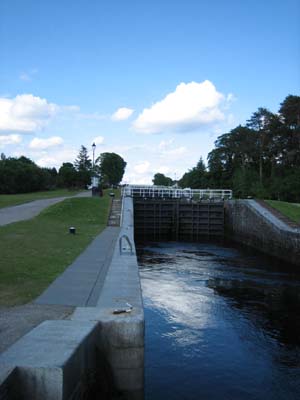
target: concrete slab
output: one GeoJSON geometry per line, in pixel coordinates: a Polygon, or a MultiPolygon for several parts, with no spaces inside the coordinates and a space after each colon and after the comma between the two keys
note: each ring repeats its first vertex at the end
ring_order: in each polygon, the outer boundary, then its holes
{"type": "Polygon", "coordinates": [[[83,374],[86,369],[94,366],[94,358],[95,338],[97,335],[97,328],[96,323],[86,321],[84,324],[74,321],[46,321],[23,337],[10,348],[0,356],[0,376],[3,369],[5,373],[11,368],[17,367],[18,376],[15,383],[20,396],[15,398],[21,398],[35,400],[45,399],[50,400],[62,400],[69,399],[78,385],[83,374]]]}
{"type": "Polygon", "coordinates": [[[41,323],[46,320],[54,320],[67,319],[74,310],[74,307],[65,306],[49,305],[26,304],[26,305],[11,307],[4,307],[0,308],[0,354],[24,335],[41,323]]]}
{"type": "Polygon", "coordinates": [[[111,259],[120,228],[114,227],[107,227],[67,269],[64,273],[59,276],[34,302],[38,304],[56,304],[74,306],[95,306],[97,302],[111,259]]]}

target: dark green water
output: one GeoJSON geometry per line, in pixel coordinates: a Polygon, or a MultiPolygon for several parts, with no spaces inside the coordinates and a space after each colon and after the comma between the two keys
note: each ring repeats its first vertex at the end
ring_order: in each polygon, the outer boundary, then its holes
{"type": "Polygon", "coordinates": [[[145,398],[151,400],[181,399],[278,400],[300,399],[300,272],[284,264],[277,264],[257,254],[229,246],[211,244],[167,243],[154,243],[138,247],[138,253],[145,309],[146,325],[145,398]]]}

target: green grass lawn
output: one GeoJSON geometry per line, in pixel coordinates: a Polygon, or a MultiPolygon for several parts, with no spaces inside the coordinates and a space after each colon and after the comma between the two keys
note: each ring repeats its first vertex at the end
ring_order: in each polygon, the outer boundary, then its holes
{"type": "Polygon", "coordinates": [[[0,196],[0,208],[17,205],[35,200],[58,197],[72,196],[80,192],[80,190],[74,190],[60,189],[58,190],[47,191],[41,192],[28,193],[20,194],[14,194],[10,195],[2,194],[0,196]]]}
{"type": "Polygon", "coordinates": [[[268,204],[279,211],[290,219],[295,222],[300,223],[300,203],[299,205],[291,203],[279,201],[271,200],[265,200],[268,204]]]}
{"type": "Polygon", "coordinates": [[[77,198],[67,199],[46,209],[38,216],[31,220],[16,223],[0,227],[0,306],[9,306],[27,303],[38,296],[86,247],[106,226],[110,203],[109,193],[107,190],[103,197],[77,198]],[[69,234],[69,226],[76,226],[76,235],[69,234]]]}

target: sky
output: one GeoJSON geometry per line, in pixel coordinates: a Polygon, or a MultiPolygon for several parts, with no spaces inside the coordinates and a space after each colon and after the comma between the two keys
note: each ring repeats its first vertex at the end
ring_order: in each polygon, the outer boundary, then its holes
{"type": "Polygon", "coordinates": [[[298,0],[96,0],[0,0],[0,152],[10,157],[27,156],[43,167],[60,167],[63,162],[73,162],[84,144],[92,159],[92,144],[96,143],[95,158],[104,152],[114,152],[122,156],[127,163],[124,183],[150,184],[155,173],[160,172],[176,180],[195,166],[201,157],[206,160],[218,136],[229,131],[239,124],[244,124],[259,107],[265,107],[276,113],[286,95],[300,95],[300,4],[298,0]]]}

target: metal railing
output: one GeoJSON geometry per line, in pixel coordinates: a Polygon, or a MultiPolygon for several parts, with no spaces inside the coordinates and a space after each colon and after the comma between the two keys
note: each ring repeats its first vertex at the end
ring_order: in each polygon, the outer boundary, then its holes
{"type": "Polygon", "coordinates": [[[124,234],[119,238],[119,250],[121,255],[125,252],[130,252],[131,256],[133,253],[133,247],[131,242],[128,236],[124,234]],[[129,248],[123,245],[124,240],[126,241],[129,247],[129,248]]]}
{"type": "Polygon", "coordinates": [[[223,200],[232,199],[232,190],[226,189],[188,189],[190,188],[181,189],[174,187],[161,186],[133,185],[126,185],[122,190],[123,196],[137,197],[148,198],[180,198],[200,200],[212,200],[216,199],[223,200]]]}

